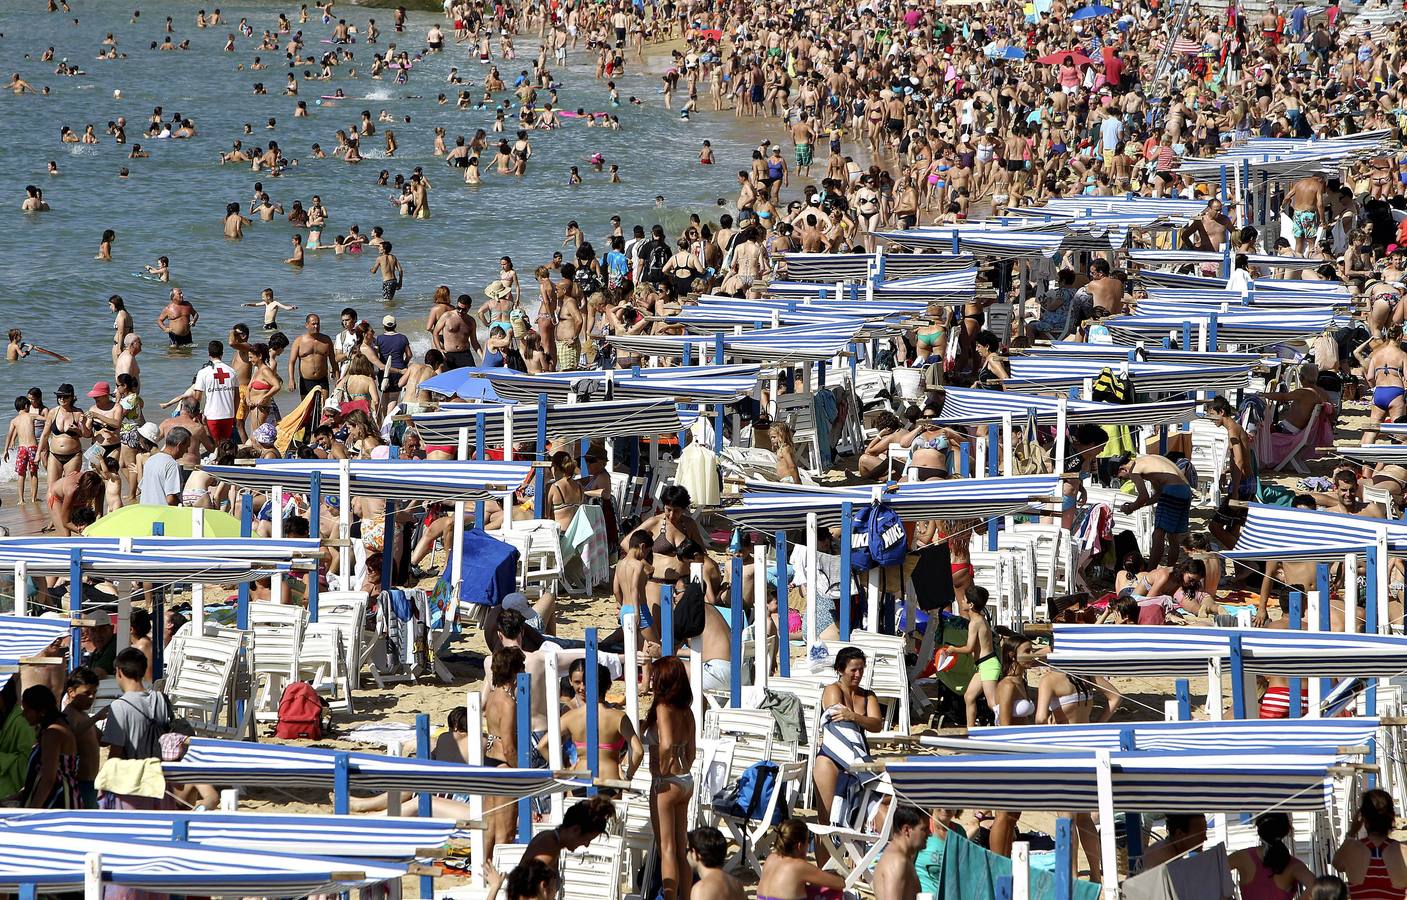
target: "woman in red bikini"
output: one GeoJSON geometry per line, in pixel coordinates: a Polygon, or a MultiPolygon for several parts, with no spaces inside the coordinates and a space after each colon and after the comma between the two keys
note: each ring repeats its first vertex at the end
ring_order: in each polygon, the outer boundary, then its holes
{"type": "MultiPolygon", "coordinates": [[[[630,781],[644,757],[644,746],[623,708],[605,701],[605,696],[611,685],[610,673],[605,666],[599,666],[598,718],[599,778],[630,781]]],[[[588,768],[588,753],[586,715],[587,710],[584,705],[568,711],[561,716],[560,727],[562,739],[573,741],[578,755],[571,769],[585,772],[588,768]]],[[[550,736],[545,736],[539,744],[539,753],[548,758],[550,736]]]]}
{"type": "Polygon", "coordinates": [[[1366,792],[1362,798],[1359,811],[1347,830],[1347,836],[1332,858],[1332,866],[1343,874],[1350,888],[1350,896],[1355,900],[1400,900],[1407,895],[1407,862],[1400,844],[1389,837],[1395,818],[1393,798],[1386,791],[1375,789],[1366,792]]]}

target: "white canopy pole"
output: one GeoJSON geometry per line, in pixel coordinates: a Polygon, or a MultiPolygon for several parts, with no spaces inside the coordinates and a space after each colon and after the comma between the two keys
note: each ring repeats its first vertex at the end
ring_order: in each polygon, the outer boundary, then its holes
{"type": "MultiPolygon", "coordinates": [[[[768,614],[766,569],[767,565],[767,547],[763,544],[756,544],[754,548],[754,602],[755,672],[753,684],[758,688],[766,688],[770,666],[770,660],[767,651],[767,636],[768,614]]],[[[732,664],[741,665],[742,660],[735,660],[732,664]]],[[[734,627],[741,627],[741,623],[734,623],[734,627]]]]}
{"type": "Polygon", "coordinates": [[[351,525],[350,492],[350,459],[343,459],[338,461],[339,495],[339,536],[341,543],[339,547],[339,572],[342,590],[350,589],[351,585],[353,551],[349,545],[351,525]]]}
{"type": "MultiPolygon", "coordinates": [[[[283,510],[284,504],[284,489],[282,485],[276,485],[273,489],[273,506],[271,516],[271,537],[275,540],[283,539],[284,534],[283,510]]],[[[282,597],[283,575],[276,572],[270,577],[270,603],[279,604],[283,602],[282,597]]],[[[296,680],[296,670],[291,677],[296,680]]]]}
{"type": "Polygon", "coordinates": [[[1358,556],[1354,553],[1348,553],[1344,555],[1343,566],[1345,633],[1353,634],[1358,632],[1357,624],[1359,603],[1357,578],[1358,562],[1358,556]]]}
{"type": "Polygon", "coordinates": [[[16,616],[27,616],[27,563],[23,560],[14,562],[14,600],[13,611],[16,616]]]}
{"type": "MultiPolygon", "coordinates": [[[[559,663],[555,652],[549,652],[542,655],[544,668],[542,685],[545,695],[545,706],[547,722],[548,748],[548,766],[553,771],[560,771],[565,768],[563,758],[561,724],[561,702],[558,696],[560,681],[559,663]]],[[[552,822],[560,823],[565,809],[562,792],[553,792],[551,799],[552,822]]],[[[596,678],[596,672],[588,672],[583,668],[583,678],[596,678]]]]}
{"type": "Polygon", "coordinates": [[[514,440],[513,442],[514,423],[513,406],[509,405],[504,407],[503,425],[504,431],[504,438],[503,457],[504,461],[512,461],[514,458],[514,440]]]}
{"type": "MultiPolygon", "coordinates": [[[[192,586],[192,596],[191,607],[192,619],[198,623],[192,627],[193,632],[198,636],[203,634],[205,590],[205,584],[201,581],[193,581],[192,586]]],[[[205,508],[195,507],[191,509],[192,517],[192,534],[204,537],[205,527],[205,508]]],[[[153,635],[164,636],[164,623],[152,622],[153,635]]]]}
{"type": "Polygon", "coordinates": [[[702,644],[702,636],[700,636],[698,649],[689,648],[688,667],[690,681],[694,688],[692,694],[691,709],[695,722],[696,730],[695,739],[700,742],[703,738],[704,720],[704,712],[707,705],[704,698],[704,670],[702,644]]]}
{"type": "Polygon", "coordinates": [[[1017,841],[1012,844],[1011,860],[1012,868],[1012,900],[1031,900],[1031,886],[1029,858],[1029,843],[1024,841],[1017,841]]]}
{"type": "Polygon", "coordinates": [[[1066,442],[1065,437],[1067,426],[1068,398],[1062,395],[1057,401],[1057,412],[1055,438],[1056,455],[1054,465],[1054,471],[1059,474],[1065,471],[1066,442]]]}
{"type": "Polygon", "coordinates": [[[1213,657],[1208,660],[1208,676],[1207,707],[1209,719],[1213,721],[1221,721],[1224,717],[1223,705],[1224,705],[1222,678],[1222,663],[1220,657],[1213,657]]]}
{"type": "Polygon", "coordinates": [[[85,854],[84,867],[84,900],[103,900],[104,893],[102,871],[102,855],[96,851],[85,854]]]}
{"type": "Polygon", "coordinates": [[[808,513],[806,517],[806,550],[805,563],[807,575],[806,594],[807,605],[806,624],[806,642],[808,654],[818,641],[817,619],[818,591],[818,554],[817,543],[818,521],[816,513],[808,513]]]}
{"type": "Polygon", "coordinates": [[[638,606],[628,604],[623,611],[623,640],[624,660],[625,712],[635,729],[636,734],[640,734],[640,726],[638,670],[638,639],[639,617],[638,606]]]}
{"type": "Polygon", "coordinates": [[[1099,821],[1098,825],[1101,851],[1101,866],[1103,877],[1102,892],[1105,900],[1119,900],[1118,875],[1118,862],[1115,831],[1115,813],[1112,782],[1112,766],[1110,752],[1106,750],[1097,750],[1095,755],[1099,821]]]}
{"type": "MultiPolygon", "coordinates": [[[[470,793],[470,818],[475,824],[471,831],[471,885],[476,888],[484,887],[484,869],[487,858],[484,821],[483,798],[480,793],[470,793]]],[[[482,699],[478,690],[470,687],[466,693],[467,731],[469,738],[467,742],[467,765],[472,766],[484,765],[482,699]]]]}
{"type": "MultiPolygon", "coordinates": [[[[457,612],[463,564],[462,551],[466,505],[465,501],[459,500],[454,503],[454,518],[452,524],[452,542],[447,551],[450,566],[451,608],[457,612]]],[[[462,462],[468,459],[469,430],[466,426],[459,428],[456,458],[462,462]]],[[[485,523],[476,522],[476,526],[482,529],[485,523]]]]}
{"type": "Polygon", "coordinates": [[[1376,601],[1378,633],[1386,634],[1391,633],[1389,618],[1389,587],[1390,559],[1388,549],[1388,538],[1386,525],[1378,526],[1375,537],[1376,577],[1376,601]]]}
{"type": "MultiPolygon", "coordinates": [[[[865,629],[876,633],[880,631],[878,622],[880,599],[880,567],[876,566],[870,569],[867,574],[867,605],[865,629]]],[[[881,500],[883,487],[875,484],[872,488],[872,502],[877,503],[881,500]]],[[[874,548],[870,548],[872,553],[874,548]]]]}
{"type": "MultiPolygon", "coordinates": [[[[1003,453],[1002,458],[1002,476],[1011,477],[1014,469],[1013,422],[1012,412],[1002,412],[1002,425],[1001,436],[1003,453]]],[[[1028,436],[1028,440],[1033,440],[1035,436],[1028,436]]]]}
{"type": "MultiPolygon", "coordinates": [[[[1307,678],[1309,703],[1304,715],[1308,718],[1321,718],[1321,706],[1323,698],[1322,678],[1307,678]]],[[[1308,623],[1308,632],[1320,632],[1320,604],[1327,601],[1321,597],[1319,590],[1307,591],[1307,606],[1306,615],[1308,623]]]]}

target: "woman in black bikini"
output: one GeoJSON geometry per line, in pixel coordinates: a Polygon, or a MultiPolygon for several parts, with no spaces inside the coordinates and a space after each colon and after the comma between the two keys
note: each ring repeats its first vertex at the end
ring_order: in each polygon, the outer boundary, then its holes
{"type": "MultiPolygon", "coordinates": [[[[653,552],[656,567],[647,585],[648,622],[642,613],[641,629],[649,628],[658,615],[661,585],[673,585],[685,572],[678,567],[676,549],[686,540],[692,540],[707,550],[711,546],[698,523],[689,512],[691,501],[687,489],[677,485],[670,485],[661,492],[661,501],[664,511],[644,521],[632,534],[640,532],[654,537],[653,552]]],[[[623,553],[629,553],[629,533],[622,538],[621,549],[623,553]]]]}
{"type": "Polygon", "coordinates": [[[58,405],[47,412],[39,439],[41,454],[46,460],[48,485],[53,485],[66,475],[79,471],[81,460],[81,439],[93,437],[85,415],[75,406],[75,393],[72,384],[64,383],[59,385],[56,394],[58,405]]]}

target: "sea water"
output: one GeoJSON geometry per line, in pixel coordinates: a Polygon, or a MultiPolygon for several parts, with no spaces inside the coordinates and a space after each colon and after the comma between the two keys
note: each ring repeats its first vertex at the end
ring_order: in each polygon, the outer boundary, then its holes
{"type": "MultiPolygon", "coordinates": [[[[66,364],[37,355],[0,368],[0,417],[8,417],[13,397],[39,385],[51,406],[56,385],[72,382],[84,408],[93,382],[112,379],[110,294],[123,296],[145,343],[138,360],[148,417],[160,417],[156,404],[184,392],[205,357],[204,346],[242,320],[260,340],[263,310],[240,308],[267,288],[298,311],[279,313],[280,330],[296,338],[306,312],[320,313],[324,332],[335,333],[343,306],[376,325],[390,311],[421,351],[429,345],[422,326],[437,284],[474,296],[476,309],[504,254],[512,257],[530,310],[537,302],[532,271],[562,245],[564,224],[574,218],[601,255],[613,213],[629,226],[663,224],[672,241],[692,213],[716,221],[719,197],[736,197],[735,172],[746,167],[756,143],[730,113],[699,112],[688,122],[663,106],[658,86],[668,56],[641,64],[632,54],[616,84],[623,98],[639,96],[647,105],[612,107],[584,44],[555,75],[561,109],[613,112],[623,129],[587,128],[575,119],[556,131],[530,133],[534,153],[525,178],[495,175],[487,152],[480,158],[484,184],[471,186],[432,152],[434,126],[444,126],[448,143],[493,124],[494,107],[460,112],[453,103],[461,86],[445,83],[454,65],[477,104],[487,69],[447,32],[447,49],[415,65],[405,86],[371,78],[368,44],[352,44],[358,78],[347,78],[345,63],[331,81],[301,80],[297,97],[283,96],[288,70],[282,51],[255,51],[257,38],[297,4],[76,0],[72,13],[45,13],[43,0],[0,4],[4,76],[16,72],[51,95],[0,95],[0,275],[0,333],[18,327],[26,340],[72,358],[66,364]],[[405,286],[392,305],[381,303],[378,277],[369,273],[373,254],[335,256],[331,251],[309,251],[302,270],[284,264],[295,230],[282,218],[248,225],[240,242],[223,238],[224,206],[237,201],[247,213],[256,180],[284,208],[318,194],[330,213],[323,243],[357,223],[364,235],[380,224],[407,272],[405,286]],[[155,323],[170,288],[131,275],[163,254],[170,257],[174,281],[199,311],[194,348],[170,349],[155,323]],[[418,164],[432,183],[429,220],[403,218],[390,200],[395,189],[374,185],[381,168],[408,176],[418,164]],[[377,118],[384,108],[397,118],[361,140],[366,161],[356,165],[308,155],[314,141],[330,152],[337,129],[354,127],[364,109],[377,118]],[[237,137],[249,148],[273,140],[300,164],[278,178],[217,160],[237,137]],[[141,135],[155,106],[192,119],[200,134],[191,140],[149,140],[141,135]],[[26,183],[40,186],[53,211],[27,215],[19,210],[26,183]],[[190,38],[191,51],[156,52],[168,14],[175,22],[174,43],[190,38]],[[96,146],[59,143],[61,125],[80,135],[90,122],[102,141],[96,146]],[[201,30],[194,26],[196,10],[220,7],[227,24],[201,30]],[[220,52],[241,16],[248,18],[256,37],[238,37],[236,53],[220,52]],[[94,58],[109,31],[129,58],[103,62],[94,58]],[[104,132],[117,116],[126,116],[128,144],[118,145],[104,132]],[[101,233],[116,231],[112,262],[95,260],[101,233]],[[700,167],[697,150],[710,138],[719,164],[700,167]],[[52,74],[64,57],[88,73],[71,78],[52,74]],[[400,148],[393,159],[384,159],[384,130],[394,130],[400,148]],[[354,99],[319,106],[316,99],[339,88],[354,99]],[[152,153],[149,159],[126,159],[134,142],[152,153]],[[587,157],[603,153],[607,170],[593,173],[587,157]],[[619,163],[623,184],[608,184],[610,163],[619,163]],[[568,186],[571,165],[578,166],[585,183],[568,186]],[[296,100],[307,101],[310,117],[294,118],[296,100]],[[49,45],[56,50],[55,63],[38,62],[49,45]],[[270,67],[248,71],[256,54],[270,67]],[[254,82],[263,82],[270,95],[253,95],[254,82]],[[52,159],[61,174],[45,174],[52,159]]],[[[391,31],[392,11],[339,5],[336,13],[360,29],[374,17],[387,44],[415,52],[436,15],[412,12],[406,32],[391,31]]],[[[537,40],[526,34],[517,39],[519,60],[493,59],[508,86],[533,63],[537,40]]],[[[307,55],[319,56],[332,29],[315,16],[303,27],[307,55]]],[[[504,138],[514,139],[513,109],[504,138]]]]}

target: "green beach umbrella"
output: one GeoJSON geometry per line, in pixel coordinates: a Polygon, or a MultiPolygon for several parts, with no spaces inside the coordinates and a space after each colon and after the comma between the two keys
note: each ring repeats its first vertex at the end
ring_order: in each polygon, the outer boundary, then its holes
{"type": "Polygon", "coordinates": [[[240,536],[240,522],[228,513],[211,509],[204,510],[204,526],[202,535],[193,534],[193,508],[147,504],[137,504],[123,507],[100,518],[84,531],[84,536],[105,537],[146,537],[152,535],[154,523],[163,524],[163,535],[170,537],[212,537],[231,538],[240,536]]]}

